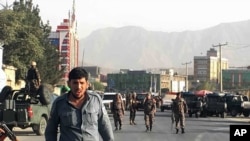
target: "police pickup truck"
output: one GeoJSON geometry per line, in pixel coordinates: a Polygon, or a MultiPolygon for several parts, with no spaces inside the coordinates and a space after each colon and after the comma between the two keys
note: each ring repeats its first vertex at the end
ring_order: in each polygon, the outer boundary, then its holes
{"type": "Polygon", "coordinates": [[[31,99],[28,92],[25,88],[23,88],[19,90],[14,90],[9,86],[5,86],[2,90],[0,94],[0,121],[4,121],[11,131],[14,127],[18,127],[22,129],[25,129],[29,127],[32,127],[33,131],[38,135],[44,135],[46,126],[47,126],[47,120],[48,120],[51,107],[53,100],[58,96],[55,94],[53,94],[53,88],[48,85],[41,85],[38,91],[37,97],[34,98],[36,99],[31,100],[31,99]]]}

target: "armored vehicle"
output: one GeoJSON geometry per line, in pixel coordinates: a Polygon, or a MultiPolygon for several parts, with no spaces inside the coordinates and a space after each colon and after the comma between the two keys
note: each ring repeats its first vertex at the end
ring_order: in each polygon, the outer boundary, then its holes
{"type": "Polygon", "coordinates": [[[225,99],[227,103],[227,107],[228,113],[233,117],[237,117],[235,116],[240,115],[242,114],[246,117],[248,117],[250,113],[250,102],[248,97],[240,94],[229,94],[229,93],[225,95],[225,99]]]}
{"type": "Polygon", "coordinates": [[[224,118],[227,114],[227,104],[224,98],[225,93],[215,93],[214,91],[214,93],[206,95],[205,100],[205,102],[203,108],[204,108],[203,115],[204,117],[209,116],[221,116],[219,117],[224,118]]]}
{"type": "Polygon", "coordinates": [[[193,113],[197,119],[200,115],[202,110],[202,101],[199,96],[198,96],[191,92],[182,92],[182,94],[181,92],[182,96],[185,100],[187,104],[188,108],[188,113],[189,117],[192,117],[193,113]]]}

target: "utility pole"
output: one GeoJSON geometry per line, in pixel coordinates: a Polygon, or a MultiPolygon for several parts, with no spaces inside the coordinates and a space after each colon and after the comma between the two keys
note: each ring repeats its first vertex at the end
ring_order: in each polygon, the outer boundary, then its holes
{"type": "Polygon", "coordinates": [[[220,44],[220,43],[217,45],[211,45],[214,47],[219,47],[219,53],[220,53],[219,57],[220,61],[219,60],[220,64],[219,68],[220,74],[220,78],[219,76],[220,82],[220,92],[224,91],[223,90],[223,86],[222,75],[222,52],[221,48],[222,46],[226,46],[227,45],[227,41],[225,44],[220,44]]]}
{"type": "Polygon", "coordinates": [[[187,68],[188,64],[191,64],[193,62],[189,61],[191,62],[186,62],[181,65],[186,65],[186,79],[185,84],[186,82],[185,87],[185,91],[188,92],[188,66],[187,68]]]}

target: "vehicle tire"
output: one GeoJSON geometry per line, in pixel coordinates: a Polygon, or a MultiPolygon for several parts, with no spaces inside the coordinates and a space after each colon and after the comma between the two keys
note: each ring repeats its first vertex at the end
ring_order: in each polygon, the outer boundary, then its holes
{"type": "Polygon", "coordinates": [[[225,118],[227,114],[226,112],[222,112],[221,114],[221,118],[225,118]]]}
{"type": "Polygon", "coordinates": [[[164,108],[162,106],[161,108],[161,112],[164,112],[164,108]]]}
{"type": "Polygon", "coordinates": [[[231,111],[231,115],[232,117],[236,117],[238,113],[236,109],[232,109],[231,111]]]}
{"type": "Polygon", "coordinates": [[[243,112],[244,117],[249,117],[250,113],[248,112],[243,112]]]}
{"type": "Polygon", "coordinates": [[[202,116],[206,118],[207,117],[207,113],[206,112],[202,112],[202,116]]]}
{"type": "Polygon", "coordinates": [[[3,88],[0,94],[0,101],[1,103],[5,101],[4,100],[12,93],[12,87],[8,86],[7,86],[3,87],[3,88]]]}
{"type": "Polygon", "coordinates": [[[197,111],[195,114],[196,119],[197,118],[199,117],[199,113],[197,111]]]}
{"type": "Polygon", "coordinates": [[[192,117],[192,115],[193,114],[189,113],[189,117],[192,117]]]}
{"type": "Polygon", "coordinates": [[[44,84],[40,86],[38,90],[39,100],[43,105],[47,105],[51,103],[51,95],[53,92],[52,88],[50,87],[53,87],[48,84],[44,84]]]}
{"type": "Polygon", "coordinates": [[[45,117],[41,117],[40,122],[39,120],[39,124],[36,124],[32,126],[33,131],[37,134],[35,135],[42,136],[45,134],[45,130],[47,125],[47,121],[45,117]]]}

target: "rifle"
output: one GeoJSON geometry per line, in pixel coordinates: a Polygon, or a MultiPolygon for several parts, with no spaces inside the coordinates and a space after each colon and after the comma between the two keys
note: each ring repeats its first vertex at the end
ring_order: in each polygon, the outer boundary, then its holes
{"type": "Polygon", "coordinates": [[[12,141],[18,141],[15,134],[12,132],[4,122],[0,122],[0,128],[1,128],[6,132],[4,134],[12,141]]]}

